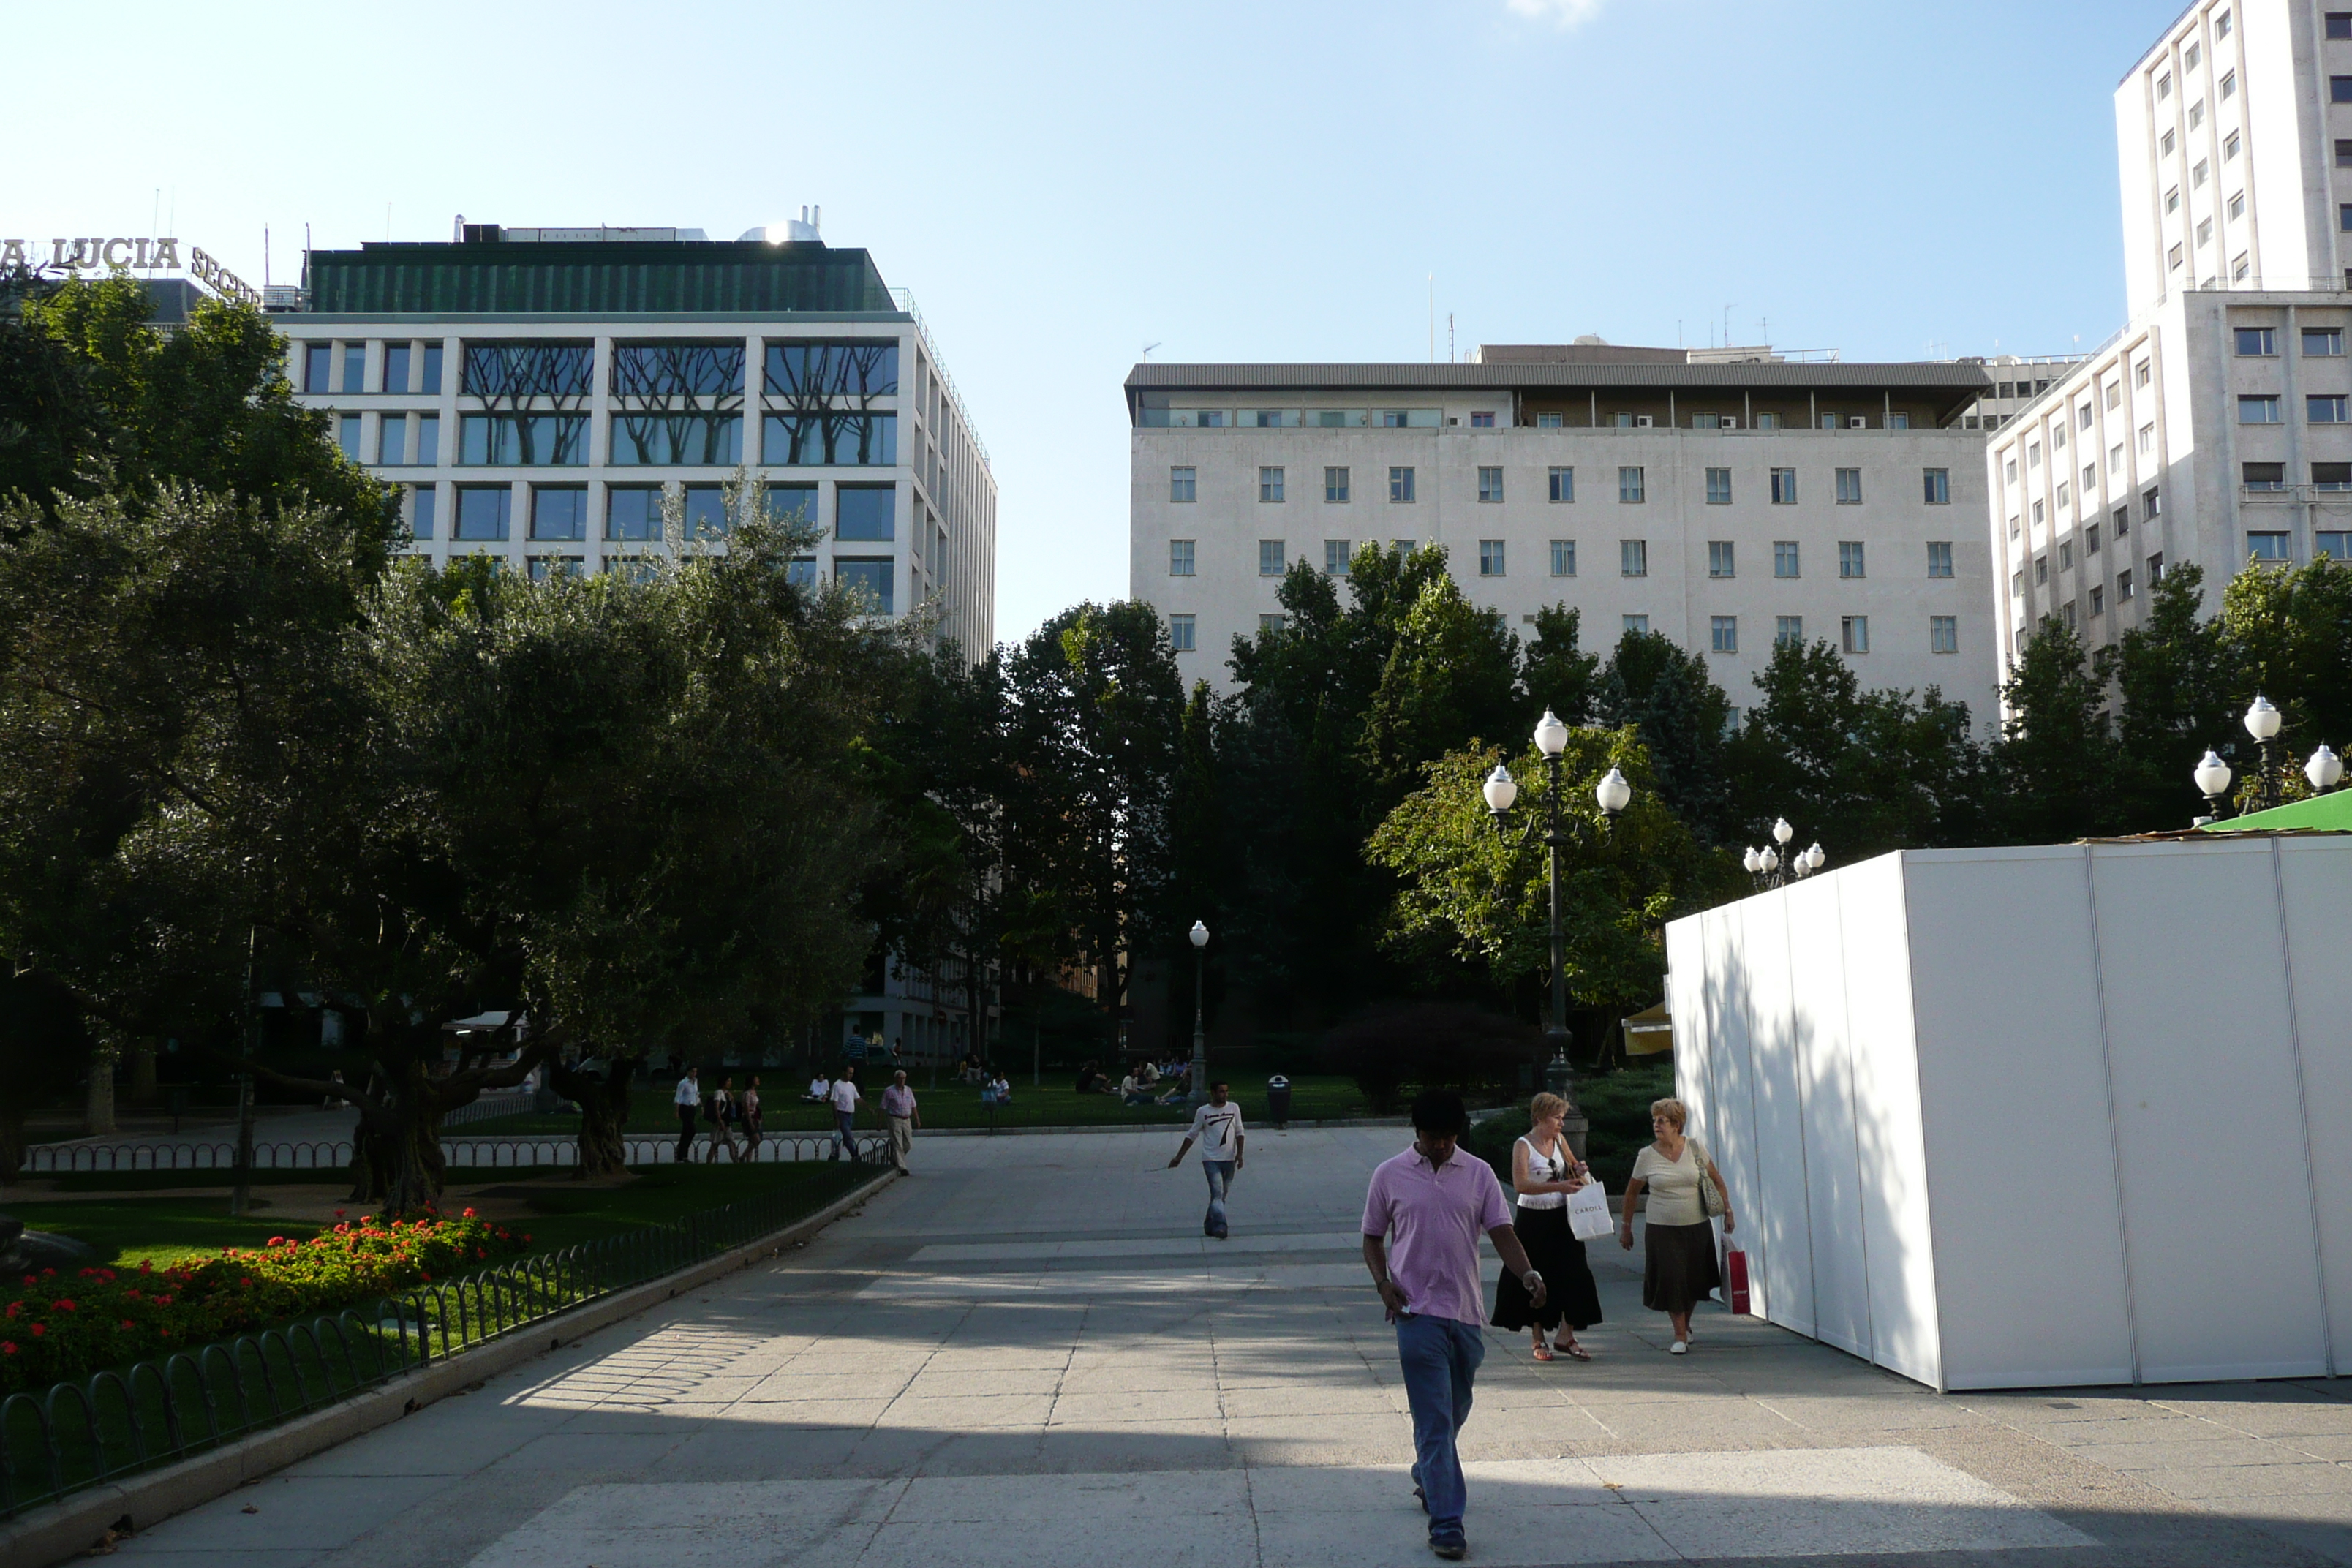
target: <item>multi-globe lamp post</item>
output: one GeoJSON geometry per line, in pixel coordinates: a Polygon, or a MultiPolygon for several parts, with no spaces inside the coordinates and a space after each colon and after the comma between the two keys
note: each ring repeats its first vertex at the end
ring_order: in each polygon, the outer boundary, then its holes
{"type": "Polygon", "coordinates": [[[1189,931],[1189,939],[1196,952],[1196,999],[1189,1100],[1196,1104],[1208,1099],[1208,1066],[1204,1027],[1204,988],[1205,948],[1210,939],[1209,930],[1202,921],[1196,920],[1189,931]]]}
{"type": "MultiPolygon", "coordinates": [[[[2258,761],[2246,811],[2261,811],[2281,805],[2284,768],[2273,744],[2283,724],[2283,713],[2262,694],[2257,694],[2241,721],[2258,747],[2258,761]]],[[[2191,773],[2197,787],[2206,799],[2210,811],[2198,822],[2199,826],[2221,817],[2234,773],[2215,750],[2210,748],[2191,773]]],[[[2342,759],[2323,742],[2305,762],[2302,769],[2314,795],[2326,794],[2341,783],[2345,770],[2342,759]]]]}
{"type": "MultiPolygon", "coordinates": [[[[1589,1124],[1575,1101],[1567,1048],[1570,1037],[1566,1023],[1565,940],[1560,887],[1561,849],[1581,838],[1587,826],[1582,819],[1563,814],[1562,757],[1570,737],[1569,728],[1548,709],[1532,734],[1546,766],[1547,784],[1542,815],[1529,817],[1521,830],[1523,842],[1539,835],[1548,850],[1550,963],[1549,966],[1550,1019],[1546,1030],[1546,1087],[1570,1103],[1562,1131],[1580,1160],[1584,1155],[1589,1124]]],[[[1481,793],[1496,829],[1505,829],[1520,788],[1500,762],[1483,783],[1481,793]]],[[[1604,827],[1629,805],[1633,791],[1618,767],[1612,765],[1593,789],[1604,827]]]]}
{"type": "Polygon", "coordinates": [[[1792,879],[1801,879],[1823,866],[1827,856],[1817,841],[1805,850],[1792,851],[1788,848],[1795,831],[1784,817],[1776,819],[1770,831],[1770,841],[1761,848],[1749,847],[1743,855],[1742,863],[1759,891],[1780,888],[1792,879]]]}

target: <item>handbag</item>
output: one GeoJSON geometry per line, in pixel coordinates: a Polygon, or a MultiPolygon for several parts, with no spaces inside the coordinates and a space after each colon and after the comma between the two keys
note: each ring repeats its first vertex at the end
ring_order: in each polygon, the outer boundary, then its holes
{"type": "Polygon", "coordinates": [[[1597,1178],[1568,1195],[1567,1215],[1571,1235],[1580,1242],[1609,1235],[1614,1227],[1603,1184],[1597,1178]]]}
{"type": "Polygon", "coordinates": [[[1704,1214],[1709,1218],[1721,1217],[1727,1207],[1725,1194],[1708,1172],[1706,1157],[1702,1148],[1694,1146],[1691,1151],[1697,1162],[1699,1169],[1698,1179],[1699,1194],[1704,1214]]]}

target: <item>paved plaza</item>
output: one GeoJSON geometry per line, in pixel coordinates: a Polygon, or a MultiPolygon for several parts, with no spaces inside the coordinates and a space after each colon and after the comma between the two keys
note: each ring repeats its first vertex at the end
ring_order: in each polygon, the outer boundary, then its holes
{"type": "MultiPolygon", "coordinates": [[[[1406,1475],[1410,1431],[1392,1342],[1357,1258],[1356,1223],[1369,1171],[1408,1138],[1402,1128],[1253,1131],[1225,1244],[1199,1236],[1205,1191],[1196,1168],[1165,1171],[1174,1135],[1072,1134],[919,1142],[917,1172],[787,1258],[732,1276],[129,1540],[120,1556],[195,1568],[474,1564],[476,1568],[690,1568],[820,1563],[835,1568],[1413,1564],[1432,1562],[1406,1475]]],[[[1947,1397],[1754,1321],[1704,1311],[1688,1358],[1666,1357],[1662,1319],[1639,1309],[1638,1256],[1592,1247],[1609,1322],[1583,1335],[1596,1360],[1533,1363],[1523,1336],[1493,1332],[1466,1439],[1471,1562],[1496,1564],[1681,1563],[2129,1565],[2352,1563],[2352,1385],[2288,1384],[1947,1397]]]]}

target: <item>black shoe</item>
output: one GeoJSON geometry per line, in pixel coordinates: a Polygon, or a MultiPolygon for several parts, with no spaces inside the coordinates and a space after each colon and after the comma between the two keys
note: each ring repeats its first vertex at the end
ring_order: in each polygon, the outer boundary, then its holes
{"type": "Polygon", "coordinates": [[[1417,1501],[1423,1507],[1424,1512],[1428,1511],[1424,1489],[1417,1483],[1412,1489],[1417,1501]]]}
{"type": "Polygon", "coordinates": [[[1459,1534],[1442,1537],[1431,1537],[1430,1548],[1433,1554],[1442,1559],[1454,1561],[1462,1560],[1466,1555],[1466,1540],[1459,1534]]]}

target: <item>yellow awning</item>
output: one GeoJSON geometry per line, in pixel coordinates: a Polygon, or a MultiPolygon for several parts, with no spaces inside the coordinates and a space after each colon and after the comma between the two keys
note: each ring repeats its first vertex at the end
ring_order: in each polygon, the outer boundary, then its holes
{"type": "Polygon", "coordinates": [[[1622,1020],[1625,1051],[1628,1056],[1664,1054],[1671,1051],[1673,1044],[1670,1017],[1664,1001],[1650,1008],[1622,1020]]]}

